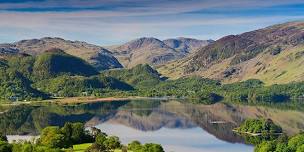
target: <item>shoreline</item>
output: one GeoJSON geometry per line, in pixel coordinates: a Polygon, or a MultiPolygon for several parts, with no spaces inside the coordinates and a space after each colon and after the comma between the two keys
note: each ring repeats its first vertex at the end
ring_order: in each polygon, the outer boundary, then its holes
{"type": "MultiPolygon", "coordinates": [[[[244,132],[239,131],[235,129],[231,130],[236,133],[242,134],[246,134],[252,136],[260,136],[264,133],[258,133],[244,132]]],[[[269,135],[280,135],[284,133],[282,133],[266,133],[269,135]]]]}
{"type": "MultiPolygon", "coordinates": [[[[58,99],[52,99],[49,101],[46,102],[51,102],[62,104],[70,104],[84,103],[88,103],[105,102],[110,102],[121,101],[138,100],[149,99],[153,99],[155,98],[143,97],[135,96],[132,96],[128,97],[74,97],[58,99]]],[[[46,101],[42,101],[40,102],[44,102],[46,101]]]]}
{"type": "Polygon", "coordinates": [[[150,97],[134,96],[130,96],[128,97],[73,97],[59,98],[49,99],[38,101],[31,101],[21,102],[23,101],[18,102],[14,102],[10,103],[6,102],[4,103],[0,103],[0,106],[10,106],[26,104],[45,104],[49,103],[64,104],[71,104],[88,103],[107,102],[123,101],[136,100],[164,100],[177,99],[179,98],[167,97],[150,97]]]}

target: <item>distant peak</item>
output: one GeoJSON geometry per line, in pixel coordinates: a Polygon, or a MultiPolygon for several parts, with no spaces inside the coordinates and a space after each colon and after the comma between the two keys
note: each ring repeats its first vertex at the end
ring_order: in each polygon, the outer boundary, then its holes
{"type": "Polygon", "coordinates": [[[160,47],[164,47],[165,45],[161,40],[151,37],[143,37],[136,39],[129,42],[123,45],[126,46],[130,49],[134,49],[148,46],[149,45],[156,45],[160,47]]]}
{"type": "Polygon", "coordinates": [[[44,37],[39,40],[55,40],[53,39],[61,40],[65,40],[65,39],[58,37],[44,37]]]}
{"type": "Polygon", "coordinates": [[[181,40],[199,40],[197,39],[191,38],[183,37],[179,37],[176,39],[181,40]]]}
{"type": "Polygon", "coordinates": [[[153,37],[142,37],[137,39],[136,39],[130,42],[143,41],[162,41],[158,39],[153,37]]]}

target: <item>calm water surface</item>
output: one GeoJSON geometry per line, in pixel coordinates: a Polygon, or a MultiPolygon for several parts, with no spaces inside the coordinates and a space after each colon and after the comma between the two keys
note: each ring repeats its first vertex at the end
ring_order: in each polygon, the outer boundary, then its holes
{"type": "Polygon", "coordinates": [[[229,152],[253,152],[253,148],[254,147],[238,143],[231,143],[221,140],[217,139],[216,137],[202,129],[198,127],[185,129],[175,128],[162,128],[158,130],[154,131],[146,131],[148,132],[141,131],[119,124],[104,123],[97,126],[97,127],[102,129],[106,132],[111,135],[118,135],[123,143],[126,144],[136,139],[144,143],[148,143],[150,142],[157,143],[161,143],[165,150],[169,152],[229,152]]]}
{"type": "MultiPolygon", "coordinates": [[[[99,103],[93,103],[73,105],[58,105],[54,104],[42,105],[28,105],[0,108],[3,112],[0,115],[0,131],[12,135],[38,135],[40,130],[46,126],[53,125],[57,125],[61,126],[66,122],[81,122],[85,123],[87,127],[95,126],[108,134],[118,136],[124,144],[128,143],[134,140],[138,140],[143,143],[148,143],[150,142],[162,144],[166,151],[171,152],[248,152],[253,151],[253,146],[246,144],[246,140],[230,131],[236,127],[243,121],[248,118],[254,118],[263,117],[270,118],[276,123],[282,126],[284,131],[290,135],[297,133],[304,128],[304,114],[302,111],[255,106],[247,106],[219,103],[212,105],[203,105],[193,104],[177,101],[168,101],[146,100],[144,101],[126,101],[99,103]]],[[[21,138],[29,139],[31,136],[9,136],[9,140],[21,138]]]]}

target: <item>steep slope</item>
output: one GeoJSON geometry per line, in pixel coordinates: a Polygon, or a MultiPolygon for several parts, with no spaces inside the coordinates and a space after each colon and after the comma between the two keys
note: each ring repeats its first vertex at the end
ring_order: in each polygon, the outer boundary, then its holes
{"type": "Polygon", "coordinates": [[[46,78],[53,77],[65,74],[74,75],[89,76],[98,74],[98,72],[90,65],[83,60],[65,53],[63,50],[57,49],[52,49],[48,51],[37,56],[37,58],[33,66],[33,74],[38,78],[46,78]]]}
{"type": "Polygon", "coordinates": [[[286,83],[294,81],[303,81],[304,79],[303,61],[304,37],[304,22],[292,22],[271,26],[266,28],[244,33],[239,35],[232,35],[224,37],[207,46],[203,47],[191,56],[185,59],[173,62],[163,66],[159,67],[159,71],[164,75],[176,77],[191,75],[198,75],[209,78],[221,80],[227,83],[241,81],[253,78],[261,79],[267,84],[282,83],[286,83]]]}
{"type": "Polygon", "coordinates": [[[42,99],[48,97],[43,93],[36,89],[31,86],[32,82],[31,81],[27,76],[29,75],[29,72],[28,72],[33,64],[33,59],[30,57],[24,57],[24,58],[16,56],[12,56],[14,57],[6,57],[2,59],[0,59],[0,95],[1,93],[0,102],[9,100],[13,101],[32,100],[42,99]]]}
{"type": "Polygon", "coordinates": [[[25,100],[42,99],[46,97],[47,96],[43,93],[33,88],[32,88],[30,80],[29,80],[25,77],[19,72],[0,67],[0,95],[1,93],[0,101],[5,100],[9,100],[16,101],[25,100]]]}
{"type": "Polygon", "coordinates": [[[121,68],[122,66],[112,54],[112,53],[105,49],[101,47],[83,42],[77,41],[73,41],[65,40],[60,38],[56,38],[44,37],[46,38],[36,39],[24,40],[10,44],[0,44],[0,55],[2,53],[1,52],[8,53],[24,53],[32,55],[38,55],[52,48],[58,48],[71,55],[76,56],[85,60],[91,64],[96,68],[99,70],[102,70],[116,68],[121,68]]]}
{"type": "Polygon", "coordinates": [[[189,38],[179,37],[181,38],[173,39],[169,39],[163,40],[164,43],[170,47],[175,49],[176,50],[180,52],[182,52],[186,54],[191,53],[197,50],[197,49],[212,43],[215,41],[211,40],[200,40],[189,38]]]}

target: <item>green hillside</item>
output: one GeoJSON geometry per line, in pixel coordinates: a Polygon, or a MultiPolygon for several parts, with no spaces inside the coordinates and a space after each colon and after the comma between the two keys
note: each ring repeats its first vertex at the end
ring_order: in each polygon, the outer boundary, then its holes
{"type": "Polygon", "coordinates": [[[103,75],[116,78],[119,80],[123,81],[133,86],[142,87],[150,87],[154,85],[159,83],[162,80],[159,73],[150,66],[147,64],[141,65],[143,64],[140,64],[130,69],[111,70],[103,72],[102,71],[102,75],[103,75]]]}
{"type": "Polygon", "coordinates": [[[133,87],[121,81],[111,77],[99,76],[99,73],[89,64],[80,58],[69,55],[58,49],[54,49],[36,56],[23,55],[5,56],[0,61],[0,92],[1,96],[0,100],[20,101],[21,100],[39,100],[52,97],[89,96],[87,95],[101,94],[106,90],[132,90],[133,87]]]}
{"type": "Polygon", "coordinates": [[[39,81],[34,84],[35,87],[53,96],[64,97],[86,96],[91,95],[96,95],[96,93],[104,92],[102,91],[104,90],[122,90],[126,91],[134,89],[129,85],[114,78],[108,77],[97,76],[91,77],[78,76],[74,76],[62,75],[64,76],[59,76],[55,78],[47,79],[39,81]]]}
{"type": "Polygon", "coordinates": [[[42,99],[46,98],[46,95],[38,90],[31,87],[31,81],[25,77],[20,73],[16,71],[8,69],[1,69],[0,67],[0,101],[3,100],[11,100],[15,101],[26,100],[38,99],[42,99]]]}
{"type": "Polygon", "coordinates": [[[69,55],[58,49],[57,51],[50,51],[37,56],[36,60],[33,66],[33,73],[35,77],[40,78],[47,78],[61,75],[66,74],[70,75],[74,75],[89,76],[98,74],[98,72],[90,65],[83,60],[79,58],[69,55]]]}

